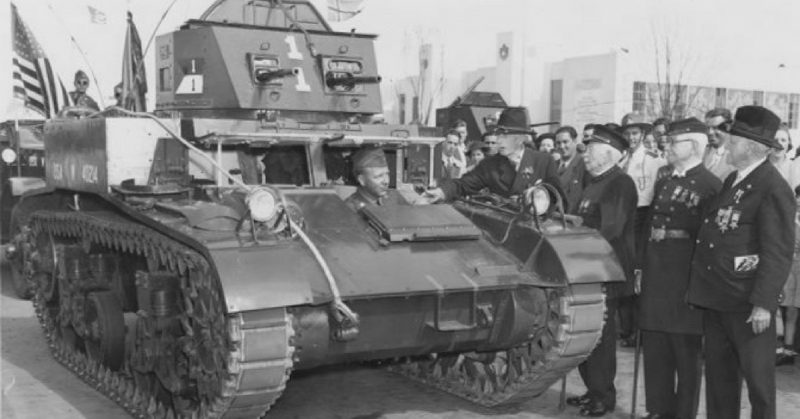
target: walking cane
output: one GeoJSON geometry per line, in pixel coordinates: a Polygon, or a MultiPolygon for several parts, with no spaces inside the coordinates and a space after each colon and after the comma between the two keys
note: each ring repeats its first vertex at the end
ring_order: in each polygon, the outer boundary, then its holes
{"type": "Polygon", "coordinates": [[[638,387],[639,367],[639,360],[641,352],[641,331],[637,328],[636,335],[636,344],[635,348],[634,369],[633,386],[632,395],[632,403],[631,408],[630,419],[636,419],[636,413],[637,391],[638,387]]]}
{"type": "Polygon", "coordinates": [[[566,384],[567,378],[566,373],[562,379],[562,383],[559,404],[558,406],[559,412],[563,412],[565,410],[566,406],[566,384]]]}

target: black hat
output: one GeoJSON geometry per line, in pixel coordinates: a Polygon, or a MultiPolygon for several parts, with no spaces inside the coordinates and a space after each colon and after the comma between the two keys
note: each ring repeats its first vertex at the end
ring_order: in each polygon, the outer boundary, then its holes
{"type": "Polygon", "coordinates": [[[645,122],[644,116],[638,113],[629,113],[624,116],[622,120],[621,131],[623,131],[628,128],[640,128],[644,133],[650,132],[654,127],[650,124],[645,122]]]}
{"type": "MultiPolygon", "coordinates": [[[[604,124],[605,127],[610,129],[621,134],[622,132],[622,128],[620,125],[613,122],[609,122],[609,123],[604,124]]],[[[596,126],[595,124],[595,128],[600,125],[601,124],[597,124],[596,126]]]]}
{"type": "Polygon", "coordinates": [[[708,127],[701,121],[694,117],[690,117],[690,118],[679,120],[668,124],[668,128],[666,134],[672,136],[690,133],[695,133],[708,134],[708,127]]]}
{"type": "Polygon", "coordinates": [[[613,129],[605,125],[597,125],[594,129],[592,136],[584,140],[584,143],[598,142],[612,146],[622,152],[625,152],[630,146],[626,138],[613,129]]]}
{"type": "Polygon", "coordinates": [[[74,75],[74,81],[77,81],[81,79],[87,79],[88,81],[88,77],[86,73],[82,70],[77,70],[74,75]]]}
{"type": "Polygon", "coordinates": [[[775,135],[780,125],[780,118],[770,110],[760,106],[742,106],[737,109],[735,115],[734,120],[727,132],[733,135],[744,137],[776,149],[782,149],[781,145],[775,140],[775,135]]]}
{"type": "Polygon", "coordinates": [[[530,121],[527,109],[523,107],[517,107],[515,108],[507,108],[503,110],[498,119],[497,125],[493,128],[498,135],[507,134],[531,134],[530,121]]]}

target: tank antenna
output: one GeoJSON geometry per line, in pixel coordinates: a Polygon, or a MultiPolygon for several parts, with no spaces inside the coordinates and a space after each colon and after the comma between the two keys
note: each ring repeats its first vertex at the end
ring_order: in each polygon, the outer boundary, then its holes
{"type": "Polygon", "coordinates": [[[101,107],[105,108],[105,105],[102,93],[100,90],[100,85],[96,76],[96,74],[88,59],[88,58],[84,51],[73,35],[69,28],[55,11],[52,6],[48,0],[47,6],[68,35],[69,35],[71,41],[74,45],[82,57],[84,62],[88,68],[99,94],[98,93],[98,98],[100,101],[101,107]]]}

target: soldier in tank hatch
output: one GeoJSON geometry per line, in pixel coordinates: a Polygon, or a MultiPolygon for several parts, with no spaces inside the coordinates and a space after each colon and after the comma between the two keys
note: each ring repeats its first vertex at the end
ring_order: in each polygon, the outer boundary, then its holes
{"type": "Polygon", "coordinates": [[[86,92],[90,84],[89,78],[83,70],[79,70],[75,73],[74,80],[74,84],[75,90],[70,92],[69,93],[71,99],[74,106],[85,108],[97,111],[99,107],[95,101],[86,92]]]}
{"type": "Polygon", "coordinates": [[[358,189],[346,199],[345,203],[352,209],[356,211],[367,206],[406,204],[401,196],[390,192],[389,188],[390,182],[390,174],[386,158],[382,149],[377,147],[370,147],[359,150],[353,157],[354,174],[358,183],[358,189]]]}
{"type": "Polygon", "coordinates": [[[697,411],[700,385],[702,333],[702,311],[687,304],[685,300],[689,280],[691,261],[697,235],[703,216],[721,188],[721,181],[703,166],[702,158],[707,142],[707,127],[695,117],[671,123],[665,135],[665,149],[670,171],[656,181],[654,198],[645,225],[648,238],[644,243],[641,291],[639,298],[639,326],[642,331],[646,403],[650,418],[694,418],[697,411]]]}
{"type": "Polygon", "coordinates": [[[637,199],[636,188],[632,179],[617,166],[617,162],[628,147],[628,142],[620,133],[599,124],[587,142],[587,149],[583,156],[589,178],[578,205],[572,212],[583,218],[584,225],[597,230],[611,245],[624,273],[625,282],[607,284],[608,295],[605,301],[607,317],[598,345],[584,362],[579,365],[579,372],[588,391],[583,395],[567,398],[567,404],[579,407],[581,416],[599,417],[616,409],[616,390],[614,384],[616,372],[616,338],[614,314],[621,288],[633,281],[634,257],[634,217],[637,199]]]}

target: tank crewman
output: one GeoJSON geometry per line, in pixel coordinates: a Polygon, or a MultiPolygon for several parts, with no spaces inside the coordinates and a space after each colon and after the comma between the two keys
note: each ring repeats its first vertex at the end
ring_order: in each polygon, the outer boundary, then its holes
{"type": "Polygon", "coordinates": [[[70,92],[69,93],[71,99],[74,106],[95,110],[99,110],[99,107],[95,101],[86,92],[90,84],[89,78],[83,70],[78,70],[74,76],[74,84],[75,90],[70,92]]]}
{"type": "Polygon", "coordinates": [[[518,195],[541,180],[561,190],[555,162],[550,155],[526,148],[523,143],[530,138],[530,129],[526,111],[518,108],[508,108],[501,113],[495,131],[498,136],[498,154],[487,157],[471,171],[458,179],[444,181],[439,188],[428,190],[425,196],[428,202],[448,201],[463,196],[474,194],[486,188],[491,192],[507,198],[513,195],[518,195]]]}
{"type": "Polygon", "coordinates": [[[345,203],[352,209],[357,211],[366,206],[377,205],[384,205],[407,204],[399,194],[391,194],[389,188],[390,174],[385,154],[381,148],[370,147],[359,150],[353,157],[353,170],[358,183],[358,189],[346,199],[345,203]]]}
{"type": "Polygon", "coordinates": [[[644,362],[646,404],[650,417],[679,418],[689,419],[696,417],[699,395],[702,336],[702,311],[688,305],[686,300],[694,242],[704,214],[716,197],[722,185],[721,181],[701,164],[707,141],[707,129],[704,123],[694,117],[669,124],[664,141],[666,156],[672,172],[656,181],[655,195],[646,224],[649,237],[645,244],[639,311],[639,326],[642,331],[644,362]]]}
{"type": "MultiPolygon", "coordinates": [[[[587,141],[587,149],[583,156],[589,177],[578,206],[573,213],[583,218],[583,224],[598,231],[611,245],[623,270],[626,282],[633,282],[634,257],[634,216],[637,200],[637,193],[634,181],[616,164],[628,147],[628,142],[621,134],[603,125],[597,125],[592,135],[587,141]]],[[[567,403],[581,408],[580,412],[582,416],[600,417],[616,408],[616,390],[614,384],[616,372],[616,338],[614,312],[622,283],[607,286],[606,310],[607,316],[600,341],[588,358],[579,365],[579,372],[588,391],[584,395],[567,398],[567,403]]]]}
{"type": "Polygon", "coordinates": [[[775,364],[776,328],[773,320],[782,286],[788,277],[793,257],[795,201],[792,190],[774,166],[767,161],[769,149],[781,147],[774,139],[781,120],[773,113],[761,106],[743,106],[737,110],[732,125],[726,128],[730,136],[726,145],[729,163],[737,169],[726,178],[715,203],[705,217],[699,231],[692,263],[688,299],[689,303],[705,308],[704,318],[706,398],[708,418],[737,418],[740,414],[741,379],[746,380],[753,418],[776,418],[775,364]]]}
{"type": "Polygon", "coordinates": [[[571,212],[576,209],[582,193],[586,176],[585,173],[585,164],[581,155],[577,150],[578,141],[577,136],[577,131],[572,126],[562,126],[555,132],[556,148],[561,155],[561,159],[558,163],[558,173],[566,198],[565,206],[567,212],[571,212]]]}
{"type": "MultiPolygon", "coordinates": [[[[623,118],[621,129],[630,145],[629,153],[620,163],[621,167],[634,181],[637,187],[638,199],[635,220],[635,235],[637,254],[636,269],[640,269],[642,262],[641,258],[643,246],[647,239],[645,222],[654,193],[654,188],[659,168],[665,165],[666,161],[655,152],[648,149],[644,144],[644,136],[652,130],[652,125],[644,122],[644,117],[637,113],[630,113],[623,118]]],[[[623,347],[631,347],[635,345],[636,311],[636,300],[631,283],[629,288],[623,291],[619,303],[620,332],[623,347]]]]}

